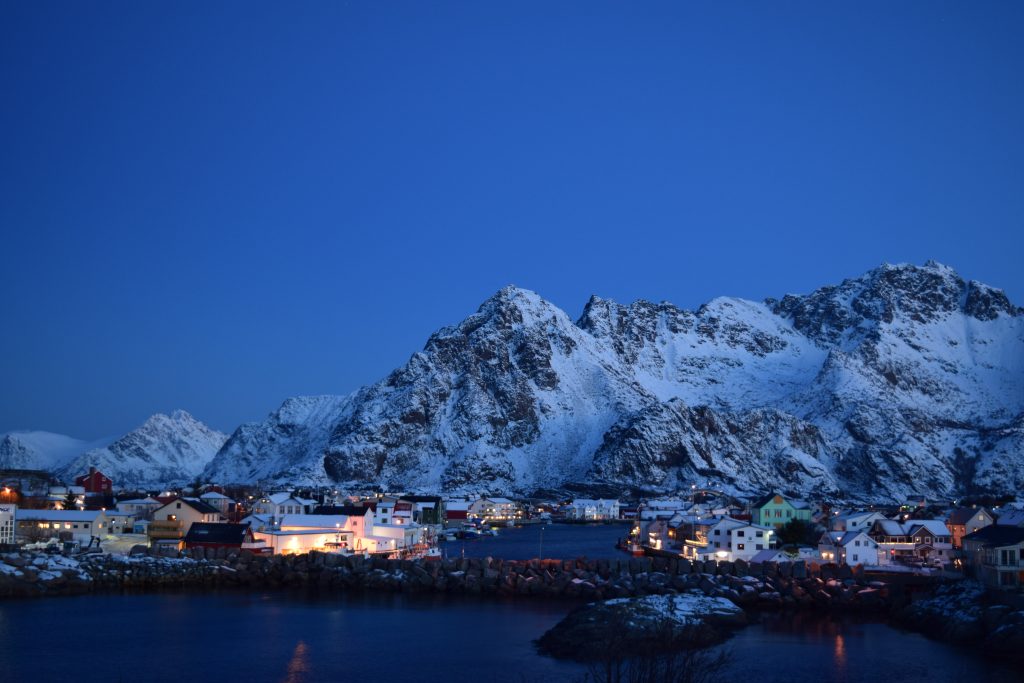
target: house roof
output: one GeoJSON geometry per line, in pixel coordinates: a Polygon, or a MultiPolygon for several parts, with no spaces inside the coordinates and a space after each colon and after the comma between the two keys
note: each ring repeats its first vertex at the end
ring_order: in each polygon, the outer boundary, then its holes
{"type": "Polygon", "coordinates": [[[776,496],[780,497],[786,503],[795,509],[809,509],[810,505],[804,501],[796,499],[791,499],[778,493],[772,492],[755,501],[752,507],[755,508],[761,508],[773,501],[776,496]]]}
{"type": "Polygon", "coordinates": [[[1016,526],[1024,526],[1024,510],[1009,510],[1004,512],[998,517],[997,524],[1001,525],[1016,526]]]}
{"type": "Polygon", "coordinates": [[[284,502],[288,500],[294,498],[290,492],[278,492],[265,496],[270,502],[276,505],[284,502]]]}
{"type": "Polygon", "coordinates": [[[218,492],[212,492],[203,493],[200,497],[200,499],[205,500],[232,500],[230,497],[218,492]]]}
{"type": "Polygon", "coordinates": [[[347,517],[342,515],[318,515],[296,514],[287,514],[281,516],[279,526],[284,527],[288,526],[295,527],[328,529],[333,530],[339,527],[344,527],[347,522],[347,517]]]}
{"type": "Polygon", "coordinates": [[[938,536],[950,536],[950,532],[944,521],[940,520],[931,519],[929,520],[908,520],[905,525],[910,530],[908,535],[916,534],[919,529],[923,528],[933,535],[938,536]]]}
{"type": "Polygon", "coordinates": [[[371,508],[363,506],[354,506],[350,505],[332,506],[322,505],[314,508],[313,515],[330,515],[353,516],[365,516],[367,512],[371,508]]]}
{"type": "Polygon", "coordinates": [[[197,522],[192,524],[184,539],[186,543],[217,543],[229,545],[240,545],[244,542],[249,528],[249,524],[211,523],[197,522]]]}
{"type": "Polygon", "coordinates": [[[23,520],[83,522],[93,522],[98,516],[107,514],[101,510],[36,510],[24,509],[18,508],[15,513],[15,519],[21,521],[23,520]]]}
{"type": "Polygon", "coordinates": [[[949,515],[948,522],[949,524],[958,525],[965,525],[972,517],[980,512],[989,513],[983,508],[976,508],[962,507],[956,509],[949,515]]]}
{"type": "Polygon", "coordinates": [[[117,505],[124,504],[134,504],[139,505],[143,504],[150,505],[160,505],[161,502],[151,497],[145,497],[147,498],[135,499],[118,500],[117,505]]]}
{"type": "Polygon", "coordinates": [[[767,549],[756,552],[751,558],[749,562],[758,562],[773,561],[780,557],[787,558],[786,554],[782,551],[777,549],[767,549]]]}
{"type": "Polygon", "coordinates": [[[441,503],[442,499],[440,496],[422,495],[406,495],[401,498],[414,503],[433,503],[437,504],[441,503]]]}
{"type": "Polygon", "coordinates": [[[181,502],[186,504],[201,514],[220,514],[219,510],[204,502],[197,499],[181,497],[172,499],[163,505],[161,508],[166,507],[176,502],[181,502]]]}
{"type": "Polygon", "coordinates": [[[990,525],[963,537],[964,542],[969,541],[980,542],[983,547],[997,547],[1009,545],[1015,545],[1024,541],[1024,527],[1001,525],[990,525]]]}
{"type": "Polygon", "coordinates": [[[849,511],[836,516],[835,519],[846,521],[857,519],[870,517],[874,515],[880,515],[881,513],[874,511],[849,511]]]}

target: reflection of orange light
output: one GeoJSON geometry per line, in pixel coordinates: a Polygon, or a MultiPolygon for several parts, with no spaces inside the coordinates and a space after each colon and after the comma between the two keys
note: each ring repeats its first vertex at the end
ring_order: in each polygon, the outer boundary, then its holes
{"type": "Polygon", "coordinates": [[[842,634],[837,634],[835,640],[834,653],[837,666],[845,668],[846,661],[845,644],[842,634]]]}
{"type": "Polygon", "coordinates": [[[286,683],[298,683],[306,677],[303,675],[309,673],[309,664],[307,660],[307,646],[303,641],[299,641],[288,664],[286,683]]]}

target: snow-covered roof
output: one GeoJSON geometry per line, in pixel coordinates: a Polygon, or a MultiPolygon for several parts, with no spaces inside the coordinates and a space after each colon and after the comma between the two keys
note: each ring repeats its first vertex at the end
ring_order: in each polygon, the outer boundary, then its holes
{"type": "Polygon", "coordinates": [[[873,511],[853,511],[849,512],[845,512],[835,517],[836,519],[846,521],[865,518],[875,515],[880,515],[880,513],[873,511]]]}
{"type": "Polygon", "coordinates": [[[206,500],[232,500],[230,497],[220,493],[211,491],[201,495],[200,498],[206,500]]]}
{"type": "Polygon", "coordinates": [[[1001,513],[997,520],[997,525],[1008,526],[1024,526],[1024,510],[1008,510],[1001,513]]]}
{"type": "Polygon", "coordinates": [[[875,528],[885,535],[890,536],[902,536],[909,535],[909,532],[906,530],[901,522],[894,520],[883,519],[875,521],[875,528]]]}
{"type": "Polygon", "coordinates": [[[288,492],[276,492],[278,493],[273,493],[265,497],[272,503],[275,504],[280,504],[293,498],[292,494],[288,492]]]}
{"type": "Polygon", "coordinates": [[[485,499],[496,504],[500,504],[504,505],[511,504],[515,503],[511,500],[506,498],[500,497],[489,497],[485,499]]]}
{"type": "Polygon", "coordinates": [[[949,536],[950,532],[944,521],[931,519],[933,520],[910,520],[904,525],[910,529],[909,534],[914,534],[922,527],[935,536],[949,536]]]}
{"type": "Polygon", "coordinates": [[[344,527],[349,517],[340,515],[318,515],[296,514],[287,514],[280,517],[279,527],[297,527],[329,529],[333,530],[337,527],[344,527]]]}
{"type": "Polygon", "coordinates": [[[751,557],[750,562],[757,562],[776,561],[780,559],[788,559],[788,556],[783,551],[775,549],[760,550],[751,557]]]}
{"type": "Polygon", "coordinates": [[[86,510],[82,511],[74,510],[36,510],[24,509],[18,508],[15,513],[15,519],[28,521],[32,520],[47,521],[92,522],[98,517],[106,514],[103,510],[86,510]]]}
{"type": "Polygon", "coordinates": [[[136,499],[118,500],[117,503],[119,505],[123,504],[146,505],[162,505],[159,501],[151,497],[145,497],[147,498],[136,499]]]}

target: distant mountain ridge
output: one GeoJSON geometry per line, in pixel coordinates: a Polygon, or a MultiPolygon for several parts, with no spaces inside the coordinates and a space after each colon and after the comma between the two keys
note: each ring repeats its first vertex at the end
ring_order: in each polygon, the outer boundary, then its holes
{"type": "MultiPolygon", "coordinates": [[[[811,293],[757,301],[719,297],[691,312],[667,303],[640,301],[627,305],[592,296],[577,321],[531,291],[510,286],[499,291],[460,324],[440,329],[400,369],[348,396],[291,397],[261,422],[245,424],[226,437],[183,413],[160,417],[114,443],[67,462],[64,474],[96,463],[121,481],[154,482],[163,477],[202,478],[223,483],[333,484],[343,487],[529,493],[539,489],[671,491],[707,482],[736,493],[756,493],[771,489],[863,500],[899,500],[917,492],[935,496],[1024,491],[1024,312],[997,289],[963,278],[946,266],[930,261],[924,265],[886,265],[811,293]]],[[[13,434],[0,439],[0,463],[24,461],[32,450],[13,434]]]]}
{"type": "Polygon", "coordinates": [[[197,478],[227,439],[226,435],[210,428],[181,409],[168,415],[154,414],[141,426],[114,441],[87,442],[47,432],[11,432],[0,438],[0,469],[38,469],[51,471],[64,481],[71,481],[94,465],[113,479],[118,487],[158,487],[189,482],[197,478]]]}
{"type": "Polygon", "coordinates": [[[441,329],[403,366],[384,379],[332,404],[334,411],[296,422],[272,417],[238,430],[205,472],[219,479],[248,478],[448,491],[488,489],[526,494],[540,488],[604,486],[667,491],[707,480],[741,494],[775,488],[864,499],[898,499],[920,490],[941,496],[974,491],[1024,491],[1024,312],[997,289],[961,278],[949,267],[930,261],[923,266],[887,265],[809,294],[757,301],[717,298],[694,312],[641,300],[627,306],[593,296],[577,321],[527,289],[504,287],[461,324],[441,329]]]}

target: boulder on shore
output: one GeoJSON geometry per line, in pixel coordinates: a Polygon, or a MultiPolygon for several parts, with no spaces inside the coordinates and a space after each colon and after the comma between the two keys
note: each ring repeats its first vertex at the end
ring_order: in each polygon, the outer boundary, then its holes
{"type": "Polygon", "coordinates": [[[587,604],[573,611],[537,641],[540,650],[549,655],[581,661],[591,661],[657,654],[713,645],[726,640],[731,630],[747,624],[746,613],[726,598],[710,597],[697,592],[668,595],[650,595],[638,598],[620,598],[587,604]]]}

